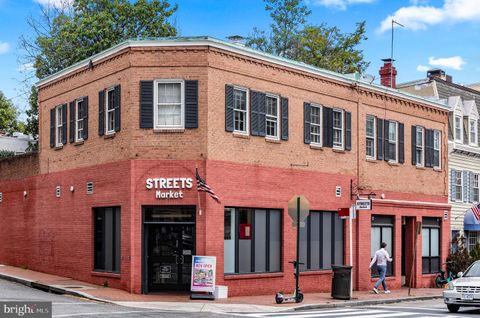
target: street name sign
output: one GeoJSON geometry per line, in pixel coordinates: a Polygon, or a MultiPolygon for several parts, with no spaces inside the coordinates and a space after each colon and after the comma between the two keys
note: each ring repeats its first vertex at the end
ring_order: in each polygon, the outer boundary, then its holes
{"type": "Polygon", "coordinates": [[[370,199],[357,199],[355,205],[355,209],[358,210],[371,210],[372,208],[372,200],[370,199]]]}

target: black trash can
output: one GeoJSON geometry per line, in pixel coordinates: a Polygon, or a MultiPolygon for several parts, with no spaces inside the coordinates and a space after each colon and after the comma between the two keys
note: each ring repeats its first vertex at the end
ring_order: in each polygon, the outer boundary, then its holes
{"type": "Polygon", "coordinates": [[[332,265],[332,269],[333,273],[332,282],[331,297],[335,299],[350,300],[350,294],[351,274],[352,266],[338,265],[332,265]]]}

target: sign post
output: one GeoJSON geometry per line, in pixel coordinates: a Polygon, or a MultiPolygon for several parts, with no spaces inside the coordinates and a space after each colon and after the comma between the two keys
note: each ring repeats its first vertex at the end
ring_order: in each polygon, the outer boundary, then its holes
{"type": "Polygon", "coordinates": [[[408,292],[408,296],[411,296],[411,287],[413,282],[413,278],[415,266],[416,257],[417,247],[417,241],[418,237],[421,233],[422,227],[422,223],[419,221],[418,220],[415,224],[415,232],[414,245],[412,261],[412,265],[410,275],[410,279],[408,292]]]}
{"type": "Polygon", "coordinates": [[[300,223],[305,221],[309,214],[309,203],[307,199],[302,195],[300,196],[294,195],[288,203],[288,212],[294,222],[294,226],[296,225],[297,229],[296,248],[296,255],[295,278],[295,301],[298,302],[299,298],[299,256],[300,234],[300,223]]]}

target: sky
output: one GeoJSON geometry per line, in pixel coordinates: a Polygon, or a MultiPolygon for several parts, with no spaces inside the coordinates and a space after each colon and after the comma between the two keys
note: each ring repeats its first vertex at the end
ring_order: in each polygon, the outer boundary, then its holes
{"type": "MultiPolygon", "coordinates": [[[[480,82],[480,46],[478,42],[480,35],[480,0],[302,0],[312,12],[308,19],[309,24],[326,23],[331,26],[337,26],[344,32],[353,32],[356,22],[366,21],[366,33],[368,40],[361,44],[365,59],[371,63],[366,73],[374,75],[378,84],[378,71],[383,63],[380,59],[391,57],[391,22],[392,18],[405,27],[397,26],[394,30],[394,55],[398,83],[424,78],[429,68],[442,68],[451,76],[456,83],[467,84],[480,82]]],[[[233,35],[249,36],[254,27],[268,31],[271,21],[263,0],[169,0],[179,6],[174,18],[180,36],[208,35],[220,39],[233,35]]],[[[42,6],[64,0],[0,0],[0,89],[8,98],[12,100],[24,118],[24,112],[28,104],[23,82],[28,76],[31,66],[22,64],[18,58],[23,54],[19,50],[19,37],[32,33],[27,21],[29,17],[37,18],[42,6]]],[[[36,83],[36,78],[30,78],[30,83],[36,83]]]]}

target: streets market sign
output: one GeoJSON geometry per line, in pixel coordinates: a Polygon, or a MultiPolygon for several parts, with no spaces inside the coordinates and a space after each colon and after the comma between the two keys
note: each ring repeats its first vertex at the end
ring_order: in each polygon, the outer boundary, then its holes
{"type": "Polygon", "coordinates": [[[183,190],[187,189],[191,189],[193,185],[193,178],[147,178],[146,181],[146,189],[150,190],[155,189],[155,195],[156,199],[182,199],[184,195],[183,190]]]}

